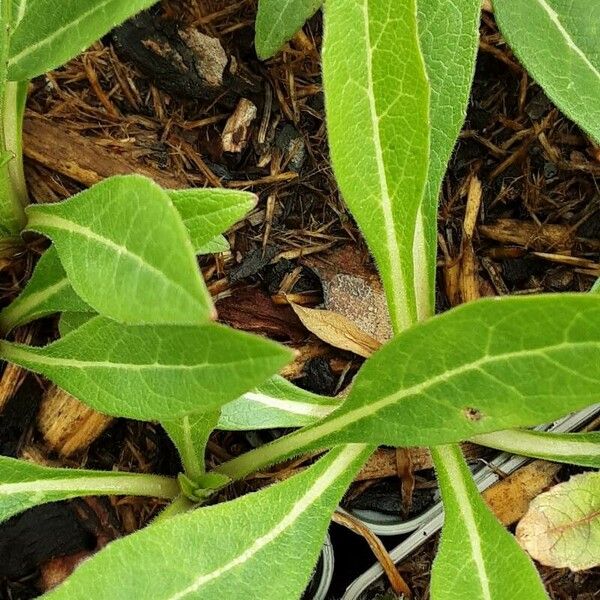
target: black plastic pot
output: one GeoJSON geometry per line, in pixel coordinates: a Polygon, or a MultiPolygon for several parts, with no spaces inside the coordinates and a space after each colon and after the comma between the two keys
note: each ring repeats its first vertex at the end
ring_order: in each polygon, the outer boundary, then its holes
{"type": "Polygon", "coordinates": [[[316,567],[310,582],[303,595],[301,600],[325,600],[330,587],[333,576],[334,566],[334,553],[329,534],[326,539],[316,567]]]}

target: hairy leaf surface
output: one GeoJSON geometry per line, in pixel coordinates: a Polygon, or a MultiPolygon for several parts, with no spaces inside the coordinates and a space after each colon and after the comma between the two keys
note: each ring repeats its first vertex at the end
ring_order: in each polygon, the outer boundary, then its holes
{"type": "Polygon", "coordinates": [[[5,333],[17,326],[54,313],[66,311],[83,312],[90,310],[88,305],[76,294],[71,286],[57,254],[56,249],[52,246],[40,258],[29,281],[19,296],[7,307],[0,314],[0,326],[5,333]]]}
{"type": "Polygon", "coordinates": [[[205,472],[205,457],[206,445],[210,435],[216,427],[219,417],[219,410],[189,415],[174,420],[162,421],[161,424],[175,445],[181,458],[186,475],[192,479],[197,478],[205,472]]]}
{"type": "Polygon", "coordinates": [[[366,239],[378,265],[386,291],[392,322],[397,332],[416,321],[417,313],[413,276],[413,245],[417,218],[422,202],[429,161],[429,88],[418,40],[415,0],[362,0],[354,2],[330,1],[325,7],[325,35],[322,59],[331,156],[335,174],[344,198],[366,239]]]}
{"type": "Polygon", "coordinates": [[[338,407],[340,403],[338,399],[321,396],[302,389],[298,387],[279,376],[275,376],[263,384],[222,407],[218,425],[218,429],[246,431],[260,429],[299,427],[311,424],[326,416],[338,407]]]}
{"type": "Polygon", "coordinates": [[[65,63],[76,56],[115,27],[130,17],[154,4],[157,0],[67,0],[13,0],[13,21],[16,25],[11,41],[11,50],[9,62],[9,78],[13,81],[22,81],[31,79],[65,63]]]}
{"type": "Polygon", "coordinates": [[[508,430],[475,436],[471,441],[479,444],[515,454],[552,461],[596,468],[600,468],[600,432],[578,433],[556,433],[526,430],[508,430]]]}
{"type": "Polygon", "coordinates": [[[34,506],[49,502],[64,500],[76,497],[94,495],[136,495],[151,496],[172,499],[180,492],[175,479],[154,475],[141,475],[132,473],[50,468],[25,461],[0,456],[0,523],[14,515],[34,506]]]}
{"type": "Polygon", "coordinates": [[[58,324],[59,333],[61,337],[63,337],[72,331],[76,329],[95,317],[99,315],[95,313],[85,312],[65,312],[61,314],[58,324]]]}
{"type": "Polygon", "coordinates": [[[43,349],[0,341],[0,357],[44,375],[84,403],[103,413],[143,420],[163,420],[174,419],[192,412],[210,411],[238,397],[278,371],[292,356],[284,347],[264,339],[215,324],[194,327],[176,326],[125,326],[101,317],[96,317],[43,349]]]}
{"type": "Polygon", "coordinates": [[[322,5],[323,0],[259,0],[258,11],[255,25],[256,31],[255,43],[258,56],[264,60],[271,57],[279,51],[285,43],[297,33],[308,19],[312,17],[322,5]]]}
{"type": "Polygon", "coordinates": [[[169,190],[168,194],[185,225],[196,253],[204,253],[211,245],[223,247],[224,238],[218,236],[244,217],[256,204],[256,196],[250,193],[232,190],[216,189],[199,189],[169,190]]]}
{"type": "Polygon", "coordinates": [[[205,323],[213,314],[212,302],[197,267],[195,255],[183,222],[166,193],[151,180],[138,176],[118,176],[104,181],[60,204],[30,206],[27,211],[29,218],[28,227],[51,238],[71,284],[77,294],[96,311],[106,317],[128,324],[165,324],[188,325],[205,323]]]}
{"type": "Polygon", "coordinates": [[[12,4],[11,21],[11,27],[13,31],[23,18],[25,11],[30,0],[11,0],[12,4]]]}
{"type": "Polygon", "coordinates": [[[432,567],[431,600],[541,600],[547,598],[542,582],[531,560],[523,553],[513,536],[503,527],[483,501],[474,483],[471,472],[457,446],[443,446],[431,449],[444,504],[445,518],[438,552],[432,567]]]}
{"type": "Polygon", "coordinates": [[[430,109],[431,131],[429,166],[426,186],[415,237],[415,286],[420,319],[433,315],[437,246],[437,217],[439,193],[446,168],[466,114],[474,72],[479,40],[479,30],[480,0],[417,0],[419,37],[431,89],[430,109]]]}
{"type": "Polygon", "coordinates": [[[519,59],[561,111],[591,135],[596,141],[600,142],[600,44],[600,3],[581,0],[494,0],[493,4],[497,21],[502,33],[519,59]]]}
{"type": "Polygon", "coordinates": [[[516,532],[517,538],[522,547],[535,559],[543,564],[557,568],[568,568],[574,571],[589,569],[600,565],[600,472],[589,472],[574,476],[567,482],[555,486],[532,501],[528,511],[518,525],[516,532]]]}
{"type": "Polygon", "coordinates": [[[197,255],[215,254],[217,253],[226,252],[230,250],[230,245],[226,238],[222,235],[219,235],[204,244],[195,248],[197,255]]]}
{"type": "Polygon", "coordinates": [[[600,304],[598,296],[585,294],[563,294],[522,298],[488,299],[464,305],[415,326],[397,336],[367,361],[356,377],[349,395],[339,408],[321,421],[263,447],[218,469],[225,474],[245,472],[256,459],[268,463],[276,457],[293,456],[301,450],[322,448],[342,443],[354,442],[396,446],[428,446],[458,442],[478,434],[547,422],[597,402],[600,382],[600,304]]]}
{"type": "MultiPolygon", "coordinates": [[[[196,254],[220,253],[229,249],[228,243],[223,236],[214,234],[225,230],[241,218],[254,204],[255,196],[243,192],[221,193],[230,191],[200,189],[168,192],[186,227],[196,254]]],[[[63,312],[88,313],[88,320],[94,314],[90,306],[77,296],[70,284],[54,245],[40,259],[29,282],[17,299],[0,313],[0,325],[6,332],[14,327],[54,313],[63,312]]],[[[66,332],[70,318],[68,315],[62,322],[66,332]]],[[[83,323],[76,315],[72,323],[83,323]]]]}
{"type": "Polygon", "coordinates": [[[179,515],[110,544],[93,558],[84,562],[65,583],[47,595],[48,600],[128,600],[132,598],[150,598],[154,600],[213,599],[232,600],[242,598],[260,598],[264,600],[291,600],[300,597],[318,557],[332,512],[369,453],[362,445],[334,450],[303,473],[260,491],[229,502],[179,515]],[[285,569],[285,576],[273,576],[274,569],[285,569]]]}
{"type": "Polygon", "coordinates": [[[331,442],[374,442],[393,445],[429,445],[459,441],[478,433],[546,422],[595,403],[600,382],[600,303],[597,296],[565,294],[558,296],[492,299],[465,305],[413,327],[390,342],[367,362],[357,376],[347,399],[338,410],[312,428],[313,432],[331,432],[331,442]],[[418,423],[428,423],[426,428],[419,427],[418,423]]]}

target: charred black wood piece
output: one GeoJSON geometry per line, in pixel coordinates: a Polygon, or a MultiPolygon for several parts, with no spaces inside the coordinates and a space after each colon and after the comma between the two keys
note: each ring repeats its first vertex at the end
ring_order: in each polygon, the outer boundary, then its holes
{"type": "Polygon", "coordinates": [[[173,20],[162,18],[146,11],[127,21],[113,31],[112,36],[116,51],[125,59],[130,61],[159,88],[177,97],[212,100],[222,94],[232,102],[235,97],[242,95],[252,95],[261,92],[258,84],[249,78],[233,72],[235,63],[228,57],[219,40],[202,33],[195,28],[182,25],[173,20]]]}
{"type": "Polygon", "coordinates": [[[83,527],[69,503],[51,503],[29,509],[25,512],[10,519],[0,525],[0,577],[16,579],[36,571],[42,563],[54,557],[70,555],[80,551],[94,549],[97,540],[83,527]]]}

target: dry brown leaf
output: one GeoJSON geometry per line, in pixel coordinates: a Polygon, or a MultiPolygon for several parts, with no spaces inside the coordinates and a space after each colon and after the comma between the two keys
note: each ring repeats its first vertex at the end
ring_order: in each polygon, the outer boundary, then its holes
{"type": "Polygon", "coordinates": [[[545,565],[557,568],[568,568],[575,572],[592,568],[600,564],[600,472],[588,472],[573,477],[568,481],[555,486],[532,501],[527,513],[517,526],[516,537],[521,546],[536,560],[545,565]]]}
{"type": "Polygon", "coordinates": [[[367,358],[380,348],[381,343],[360,329],[351,321],[342,315],[331,311],[306,308],[296,304],[291,304],[293,309],[306,328],[322,340],[335,347],[352,352],[360,356],[367,358]]]}

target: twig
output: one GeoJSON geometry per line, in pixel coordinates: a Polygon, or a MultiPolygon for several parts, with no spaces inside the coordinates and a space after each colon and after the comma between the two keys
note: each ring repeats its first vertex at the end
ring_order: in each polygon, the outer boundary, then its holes
{"type": "Polygon", "coordinates": [[[366,540],[378,561],[381,565],[387,577],[394,592],[398,595],[402,595],[406,598],[412,598],[412,592],[398,571],[387,550],[379,538],[359,520],[346,513],[336,511],[332,517],[333,521],[347,528],[361,536],[366,540]]]}

